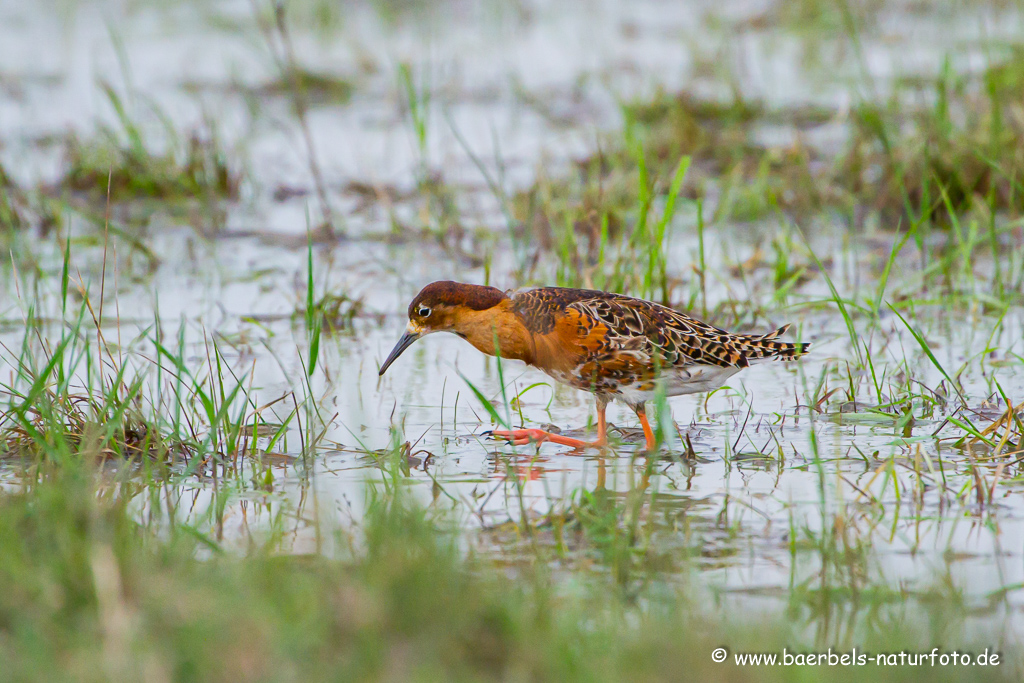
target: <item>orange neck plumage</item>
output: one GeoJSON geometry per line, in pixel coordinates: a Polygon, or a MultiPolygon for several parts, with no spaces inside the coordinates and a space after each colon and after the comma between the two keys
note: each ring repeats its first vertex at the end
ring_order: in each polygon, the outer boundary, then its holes
{"type": "Polygon", "coordinates": [[[510,300],[505,300],[496,306],[478,311],[462,309],[452,329],[480,351],[489,355],[499,355],[503,358],[519,360],[534,365],[536,358],[536,349],[532,336],[512,310],[510,300]]]}

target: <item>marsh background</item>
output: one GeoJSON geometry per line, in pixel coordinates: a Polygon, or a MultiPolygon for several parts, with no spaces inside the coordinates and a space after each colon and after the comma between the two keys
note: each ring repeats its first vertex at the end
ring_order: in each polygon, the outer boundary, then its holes
{"type": "Polygon", "coordinates": [[[875,667],[738,668],[731,654],[750,651],[999,651],[1001,667],[904,667],[883,672],[902,679],[1021,680],[1024,622],[1024,6],[1012,0],[440,2],[0,0],[0,487],[0,680],[480,680],[879,679],[875,667]],[[593,401],[523,366],[484,357],[453,336],[420,341],[380,380],[376,369],[404,328],[406,305],[422,285],[441,278],[512,288],[552,283],[620,291],[675,306],[733,331],[766,331],[792,321],[791,337],[815,344],[806,360],[747,369],[714,395],[658,401],[659,455],[640,454],[635,416],[613,406],[614,448],[580,455],[555,446],[511,448],[481,435],[498,424],[556,425],[574,435],[594,427],[593,401]],[[710,660],[717,646],[730,650],[725,664],[710,660]]]}

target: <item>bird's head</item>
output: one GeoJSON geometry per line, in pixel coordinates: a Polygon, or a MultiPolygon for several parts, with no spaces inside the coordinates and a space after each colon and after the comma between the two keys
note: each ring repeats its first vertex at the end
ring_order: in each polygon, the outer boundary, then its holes
{"type": "Polygon", "coordinates": [[[425,286],[409,305],[408,314],[409,322],[405,332],[381,366],[379,372],[381,377],[393,362],[416,340],[430,333],[444,331],[451,332],[465,338],[471,331],[466,327],[472,324],[473,313],[493,308],[508,297],[505,293],[493,287],[445,281],[438,281],[425,286]]]}

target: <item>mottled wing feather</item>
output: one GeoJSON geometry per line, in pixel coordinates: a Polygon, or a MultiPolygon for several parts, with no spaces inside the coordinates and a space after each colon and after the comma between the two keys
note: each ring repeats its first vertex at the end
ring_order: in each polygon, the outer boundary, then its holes
{"type": "Polygon", "coordinates": [[[666,307],[637,299],[623,296],[589,300],[585,299],[575,302],[569,307],[583,309],[606,324],[610,331],[608,344],[615,347],[630,344],[632,350],[642,351],[648,357],[650,363],[659,363],[665,367],[685,366],[690,364],[718,365],[718,366],[746,366],[744,355],[728,343],[731,335],[719,329],[666,307]],[[639,344],[639,349],[632,349],[632,345],[639,344]]]}
{"type": "Polygon", "coordinates": [[[635,298],[598,291],[566,288],[541,288],[512,294],[513,309],[532,333],[552,346],[561,345],[563,353],[576,357],[565,359],[574,366],[577,383],[599,391],[612,389],[617,384],[653,381],[660,369],[699,365],[729,368],[742,368],[759,359],[791,359],[803,354],[809,345],[775,341],[786,330],[786,326],[765,335],[734,335],[670,308],[635,298]]]}
{"type": "Polygon", "coordinates": [[[512,300],[513,310],[532,334],[543,335],[550,334],[554,329],[560,316],[564,315],[569,304],[584,298],[602,294],[596,291],[577,289],[549,287],[507,292],[512,300]]]}

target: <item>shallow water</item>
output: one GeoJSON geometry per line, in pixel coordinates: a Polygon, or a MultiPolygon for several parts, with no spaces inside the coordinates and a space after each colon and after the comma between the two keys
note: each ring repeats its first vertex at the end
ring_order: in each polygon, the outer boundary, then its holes
{"type": "MultiPolygon", "coordinates": [[[[379,462],[368,452],[389,446],[394,428],[413,445],[410,471],[418,495],[482,533],[469,542],[482,551],[515,559],[518,540],[502,523],[523,517],[538,521],[581,491],[636,489],[649,460],[637,456],[636,419],[624,406],[612,406],[608,419],[624,431],[624,442],[608,454],[573,454],[558,446],[513,449],[480,436],[493,426],[463,376],[502,407],[498,365],[453,336],[437,335],[418,343],[380,380],[376,369],[405,326],[404,307],[422,284],[445,278],[515,287],[516,260],[498,204],[467,148],[508,192],[528,186],[538,172],[557,175],[622,123],[616,101],[664,88],[720,93],[723,81],[701,75],[700,63],[719,58],[744,94],[773,104],[848,103],[857,59],[826,78],[816,65],[844,43],[752,21],[772,11],[772,3],[590,3],[521,5],[518,12],[459,2],[446,7],[459,21],[430,11],[385,22],[371,6],[348,7],[338,28],[296,32],[296,49],[303,62],[353,81],[351,102],[313,107],[308,120],[334,210],[348,238],[312,247],[317,292],[343,292],[364,305],[352,328],[324,337],[312,387],[327,427],[316,457],[279,466],[271,493],[239,486],[216,532],[230,544],[261,536],[282,513],[295,553],[323,547],[322,527],[345,527],[361,515],[367,482],[379,478],[379,462]],[[418,227],[424,211],[416,199],[406,199],[421,168],[437,171],[457,190],[460,219],[469,230],[462,249],[487,248],[494,259],[487,269],[428,238],[392,239],[392,219],[418,227]],[[433,93],[424,159],[405,116],[395,68],[410,60],[433,93]],[[365,207],[349,183],[362,183],[399,198],[365,207]]],[[[842,387],[844,362],[855,357],[844,322],[817,279],[781,305],[771,300],[770,273],[733,274],[779,226],[721,225],[707,240],[709,308],[727,300],[768,311],[763,315],[736,314],[741,324],[765,330],[792,320],[792,336],[814,342],[814,353],[798,364],[769,364],[745,370],[714,396],[672,398],[671,415],[699,458],[685,461],[679,438],[672,438],[646,483],[660,501],[650,514],[660,552],[690,556],[715,588],[772,599],[821,572],[819,556],[792,551],[793,535],[847,521],[851,534],[872,548],[869,582],[920,592],[946,580],[1009,632],[1024,633],[1024,589],[989,600],[1001,587],[1024,585],[1024,506],[1020,478],[997,486],[991,506],[954,499],[974,478],[965,454],[951,443],[963,433],[945,421],[953,402],[904,431],[878,415],[842,415],[834,401],[820,413],[809,410],[820,377],[842,387]],[[901,486],[885,485],[885,462],[892,457],[901,486]],[[936,477],[919,475],[942,466],[945,484],[936,477]]],[[[253,115],[242,92],[272,80],[274,69],[245,2],[223,2],[201,11],[188,2],[169,11],[142,4],[71,3],[64,10],[0,1],[0,82],[15,90],[0,100],[0,160],[21,184],[54,183],[61,169],[59,138],[70,129],[86,136],[112,114],[95,82],[130,83],[139,112],[150,98],[184,131],[210,115],[230,148],[247,158],[242,202],[228,206],[220,231],[204,239],[203,218],[183,219],[157,208],[138,233],[160,261],[154,268],[122,238],[110,238],[105,323],[125,342],[157,319],[171,335],[184,323],[191,361],[202,366],[214,335],[237,373],[249,376],[259,405],[299,389],[307,343],[301,319],[292,316],[305,302],[307,215],[318,212],[301,136],[284,97],[264,97],[253,115]],[[111,19],[129,69],[124,72],[105,25],[111,19]],[[282,202],[270,198],[281,187],[301,190],[282,202]],[[60,50],[34,49],[56,35],[60,50]]],[[[1014,306],[1003,316],[922,305],[912,316],[948,371],[967,365],[960,378],[977,426],[987,425],[1004,407],[982,404],[994,393],[993,375],[1010,398],[1024,396],[1024,311],[1014,306]]],[[[881,96],[894,77],[936,73],[945,53],[933,38],[956,32],[958,68],[978,68],[980,40],[1021,37],[1020,14],[998,9],[917,17],[905,8],[884,13],[863,40],[863,56],[881,96]]],[[[522,394],[513,422],[585,431],[594,414],[591,398],[511,361],[502,368],[509,398],[522,394]]],[[[849,236],[837,226],[811,238],[815,253],[834,262],[832,277],[845,296],[872,294],[891,235],[849,236]]],[[[935,390],[944,379],[899,319],[883,307],[882,320],[870,343],[877,367],[891,376],[908,369],[923,386],[935,390]]],[[[50,240],[26,233],[12,238],[12,263],[37,262],[44,276],[42,309],[57,315],[61,252],[50,240]]],[[[97,297],[104,257],[97,227],[72,214],[73,261],[90,296],[97,297]]],[[[29,306],[24,270],[8,266],[2,285],[2,342],[19,349],[29,306]]],[[[674,227],[669,260],[683,298],[695,289],[689,265],[697,259],[693,214],[683,211],[674,227]]],[[[194,519],[204,520],[215,493],[209,481],[192,478],[180,489],[194,519]]],[[[913,280],[919,262],[911,244],[901,255],[892,288],[913,280]]],[[[299,429],[275,450],[300,454],[299,429]]],[[[292,408],[283,402],[273,409],[281,420],[292,408]]],[[[786,144],[790,131],[765,131],[786,144]]],[[[996,464],[980,466],[991,484],[996,464]]],[[[867,334],[867,319],[855,318],[860,333],[867,334]]]]}

